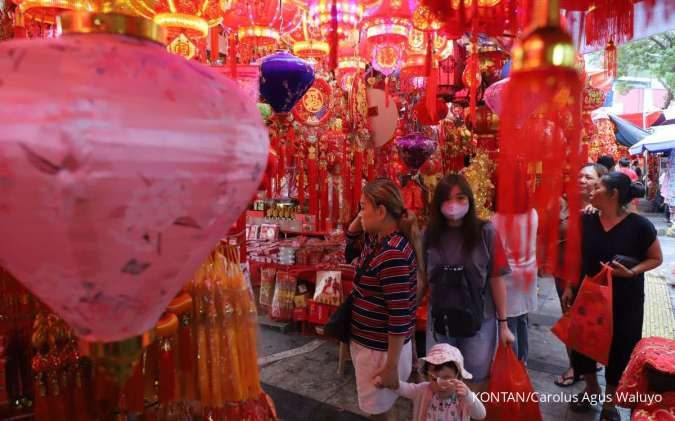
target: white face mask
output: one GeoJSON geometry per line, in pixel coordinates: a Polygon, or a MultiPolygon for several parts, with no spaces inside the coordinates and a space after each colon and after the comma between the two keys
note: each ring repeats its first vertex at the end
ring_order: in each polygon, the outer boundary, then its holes
{"type": "Polygon", "coordinates": [[[447,201],[442,204],[441,210],[442,214],[448,219],[453,220],[460,220],[468,213],[469,207],[469,203],[461,204],[447,201]]]}

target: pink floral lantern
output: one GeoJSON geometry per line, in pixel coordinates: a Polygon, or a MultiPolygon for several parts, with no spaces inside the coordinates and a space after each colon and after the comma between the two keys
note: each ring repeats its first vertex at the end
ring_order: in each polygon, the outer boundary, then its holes
{"type": "Polygon", "coordinates": [[[262,177],[268,152],[268,136],[254,101],[247,100],[235,83],[199,64],[168,53],[162,45],[139,37],[156,33],[151,22],[119,15],[79,14],[63,17],[63,39],[1,42],[0,46],[0,72],[2,79],[0,118],[0,216],[0,263],[72,326],[77,334],[87,341],[115,341],[139,335],[153,327],[165,308],[245,208],[262,177]],[[123,19],[138,38],[110,34],[123,19]],[[69,29],[76,26],[99,33],[68,35],[69,29]]]}

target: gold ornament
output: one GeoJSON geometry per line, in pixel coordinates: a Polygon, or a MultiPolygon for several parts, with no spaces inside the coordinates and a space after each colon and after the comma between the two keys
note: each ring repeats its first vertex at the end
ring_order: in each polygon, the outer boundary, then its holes
{"type": "Polygon", "coordinates": [[[464,175],[471,186],[474,194],[476,211],[479,218],[484,219],[489,219],[491,215],[492,198],[494,189],[494,185],[491,181],[491,176],[494,170],[494,164],[490,158],[488,153],[484,151],[479,151],[473,159],[470,166],[463,169],[461,172],[464,175]]]}

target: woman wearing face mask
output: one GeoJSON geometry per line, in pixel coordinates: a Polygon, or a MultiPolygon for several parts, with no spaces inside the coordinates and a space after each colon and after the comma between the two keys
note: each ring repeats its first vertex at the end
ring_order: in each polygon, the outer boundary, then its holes
{"type": "MultiPolygon", "coordinates": [[[[581,208],[578,212],[582,212],[592,207],[590,203],[590,198],[591,194],[602,177],[608,173],[607,169],[604,165],[592,163],[587,163],[580,168],[579,175],[579,189],[581,197],[581,208]]],[[[561,259],[558,263],[559,267],[564,267],[565,262],[562,259],[566,242],[567,223],[569,216],[569,211],[566,200],[561,199],[560,225],[560,251],[559,255],[561,259]]],[[[581,375],[575,373],[570,360],[570,364],[568,369],[561,375],[557,376],[553,383],[560,387],[569,387],[575,384],[581,379],[581,375]]],[[[556,290],[559,298],[562,311],[565,312],[562,298],[568,281],[556,275],[555,280],[556,290]]],[[[568,359],[572,350],[567,348],[568,359]]]]}
{"type": "MultiPolygon", "coordinates": [[[[593,276],[600,272],[604,265],[610,265],[613,278],[612,307],[614,328],[608,363],[605,369],[606,387],[606,398],[600,420],[620,420],[613,396],[622,373],[625,369],[635,346],[641,338],[644,306],[644,272],[658,267],[662,262],[662,254],[654,226],[646,218],[625,209],[631,200],[644,194],[644,187],[639,183],[632,183],[629,177],[619,171],[603,176],[591,195],[590,200],[597,213],[584,215],[582,219],[582,276],[593,276]]],[[[590,401],[596,401],[601,391],[596,374],[596,362],[573,351],[572,360],[575,372],[584,376],[586,388],[570,406],[573,411],[584,412],[591,409],[590,401]]],[[[563,297],[563,304],[567,309],[571,306],[574,291],[568,286],[563,297]]]]}
{"type": "Polygon", "coordinates": [[[466,356],[465,365],[473,375],[471,386],[473,391],[482,391],[489,374],[498,335],[504,343],[513,344],[514,337],[507,324],[506,299],[506,286],[501,276],[510,272],[499,236],[491,223],[479,220],[476,214],[473,192],[466,179],[459,174],[449,174],[440,181],[435,191],[431,206],[430,222],[424,238],[425,252],[430,289],[430,306],[427,333],[427,347],[440,343],[447,343],[457,347],[466,356]]]}
{"type": "Polygon", "coordinates": [[[424,274],[424,267],[420,234],[414,214],[406,212],[400,191],[394,183],[387,179],[377,179],[364,186],[361,201],[361,212],[350,225],[347,232],[348,243],[347,258],[359,254],[354,265],[358,268],[354,282],[350,350],[356,374],[359,408],[377,420],[396,420],[396,415],[393,408],[397,396],[392,389],[398,389],[399,380],[407,380],[411,373],[412,363],[412,349],[411,338],[414,333],[414,317],[416,306],[417,272],[424,274]],[[359,238],[363,244],[359,253],[355,253],[359,238]]]}

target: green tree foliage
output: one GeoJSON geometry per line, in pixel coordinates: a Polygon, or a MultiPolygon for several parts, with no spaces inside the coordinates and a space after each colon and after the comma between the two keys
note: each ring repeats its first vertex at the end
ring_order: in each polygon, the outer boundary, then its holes
{"type": "MultiPolygon", "coordinates": [[[[675,30],[669,31],[627,43],[618,47],[618,79],[625,76],[640,77],[651,77],[657,79],[668,91],[668,97],[665,106],[669,105],[675,91],[675,30]]],[[[618,80],[617,85],[618,90],[625,90],[630,87],[630,82],[618,80]]]]}

